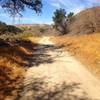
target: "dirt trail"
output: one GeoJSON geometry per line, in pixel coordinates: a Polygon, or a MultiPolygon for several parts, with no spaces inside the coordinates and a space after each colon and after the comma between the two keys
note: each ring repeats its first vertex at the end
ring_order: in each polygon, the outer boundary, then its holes
{"type": "Polygon", "coordinates": [[[38,66],[34,66],[28,69],[25,76],[25,79],[23,83],[24,87],[20,97],[20,100],[100,100],[100,84],[99,80],[94,77],[83,65],[67,52],[62,51],[62,47],[58,47],[53,43],[49,40],[49,37],[44,37],[38,42],[43,45],[36,47],[38,51],[41,55],[43,55],[43,59],[45,58],[43,54],[41,54],[45,51],[45,52],[48,56],[45,60],[47,60],[47,62],[39,65],[38,66]],[[48,58],[49,57],[49,60],[48,58]]]}

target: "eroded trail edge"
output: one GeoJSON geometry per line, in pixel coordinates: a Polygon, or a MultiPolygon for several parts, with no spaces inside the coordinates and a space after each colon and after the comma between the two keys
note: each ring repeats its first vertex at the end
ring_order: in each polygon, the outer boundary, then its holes
{"type": "Polygon", "coordinates": [[[100,84],[99,80],[94,77],[85,67],[84,65],[83,65],[67,52],[64,52],[62,48],[64,47],[62,46],[57,46],[49,40],[51,38],[49,37],[43,37],[39,42],[40,45],[36,47],[36,52],[34,53],[37,53],[41,56],[37,56],[37,61],[35,61],[36,65],[33,66],[29,68],[28,69],[25,75],[25,78],[23,84],[23,89],[20,93],[20,95],[19,100],[100,100],[100,84]]]}

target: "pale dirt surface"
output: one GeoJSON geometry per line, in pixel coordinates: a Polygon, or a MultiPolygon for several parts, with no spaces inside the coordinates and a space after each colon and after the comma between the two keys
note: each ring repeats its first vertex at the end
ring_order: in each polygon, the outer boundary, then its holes
{"type": "Polygon", "coordinates": [[[37,66],[35,66],[28,68],[27,73],[26,71],[25,78],[23,84],[23,89],[20,93],[20,98],[19,96],[18,100],[100,100],[100,84],[99,80],[94,77],[86,68],[84,65],[83,65],[67,52],[64,52],[62,48],[60,47],[55,46],[55,44],[50,41],[49,38],[50,37],[44,37],[38,42],[42,45],[37,47],[36,48],[40,54],[40,56],[41,54],[44,60],[45,58],[46,63],[42,63],[37,66]],[[48,56],[46,59],[44,56],[43,51],[45,51],[45,52],[48,56]]]}

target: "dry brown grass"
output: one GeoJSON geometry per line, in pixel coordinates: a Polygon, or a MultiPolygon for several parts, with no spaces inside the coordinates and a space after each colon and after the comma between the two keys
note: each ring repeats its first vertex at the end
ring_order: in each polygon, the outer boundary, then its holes
{"type": "Polygon", "coordinates": [[[65,50],[69,51],[72,55],[76,56],[76,58],[78,58],[83,64],[87,65],[88,69],[98,76],[100,77],[100,33],[96,33],[94,34],[85,35],[75,36],[58,36],[57,38],[53,38],[51,39],[57,43],[57,44],[61,44],[65,45],[65,50]]]}
{"type": "MultiPolygon", "coordinates": [[[[35,44],[28,40],[27,41],[25,40],[16,42],[14,41],[9,43],[7,42],[8,43],[5,47],[5,44],[4,46],[0,46],[0,100],[7,100],[5,99],[10,98],[10,100],[14,100],[15,99],[11,97],[16,97],[17,95],[17,90],[19,89],[20,85],[23,80],[23,75],[28,66],[30,62],[27,58],[28,56],[31,57],[33,50],[34,49],[30,49],[36,45],[37,44],[35,44]]],[[[35,41],[34,38],[33,40],[35,41]]]]}

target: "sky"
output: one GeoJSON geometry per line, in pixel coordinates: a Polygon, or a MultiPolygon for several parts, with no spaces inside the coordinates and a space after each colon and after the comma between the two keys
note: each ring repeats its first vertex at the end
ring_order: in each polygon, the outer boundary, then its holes
{"type": "MultiPolygon", "coordinates": [[[[53,14],[55,10],[61,8],[65,9],[67,13],[72,12],[76,13],[75,14],[86,8],[92,7],[94,5],[100,5],[100,0],[42,0],[43,5],[42,12],[43,13],[37,14],[33,11],[29,9],[25,9],[27,10],[23,12],[22,11],[23,17],[20,18],[18,17],[15,18],[15,24],[51,24],[53,23],[52,18],[53,14]]],[[[14,19],[10,16],[9,15],[9,14],[4,12],[4,11],[0,6],[0,21],[6,22],[8,24],[12,24],[13,20],[14,19]]]]}

